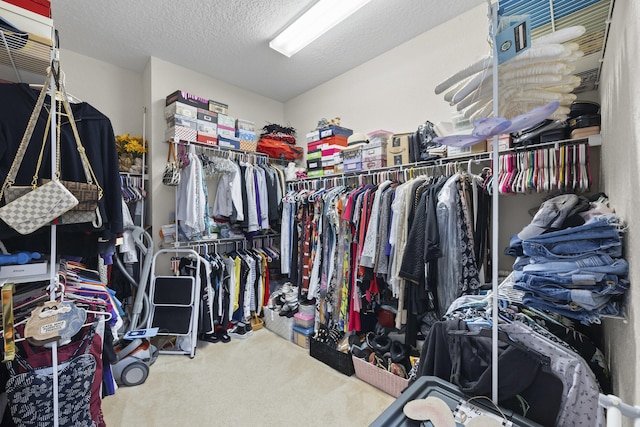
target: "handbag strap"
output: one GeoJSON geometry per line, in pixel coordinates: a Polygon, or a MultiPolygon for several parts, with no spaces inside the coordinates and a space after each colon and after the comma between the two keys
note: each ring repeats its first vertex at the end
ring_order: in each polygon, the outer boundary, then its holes
{"type": "Polygon", "coordinates": [[[177,161],[177,159],[175,151],[174,143],[170,141],[169,143],[169,147],[168,154],[167,163],[171,162],[172,160],[175,164],[177,161]],[[173,156],[173,160],[172,158],[173,156]]]}
{"type": "MultiPolygon", "coordinates": [[[[80,157],[87,183],[96,185],[98,189],[98,200],[101,200],[103,196],[103,190],[97,179],[87,156],[84,146],[82,145],[73,114],[73,113],[68,101],[68,96],[63,82],[59,83],[61,95],[63,105],[69,120],[80,157]]],[[[58,155],[58,163],[60,159],[60,155],[58,155]]],[[[59,168],[59,162],[58,164],[58,170],[59,168]]]]}
{"type": "Polygon", "coordinates": [[[10,168],[0,191],[0,200],[1,200],[6,189],[14,184],[17,174],[27,149],[45,100],[52,74],[52,67],[49,67],[46,78],[28,122],[19,146],[10,168]]]}

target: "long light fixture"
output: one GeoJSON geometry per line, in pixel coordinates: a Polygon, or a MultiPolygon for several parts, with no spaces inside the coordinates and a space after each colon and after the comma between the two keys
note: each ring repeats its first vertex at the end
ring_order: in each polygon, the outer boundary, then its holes
{"type": "Polygon", "coordinates": [[[302,49],[369,2],[371,0],[319,0],[299,18],[272,40],[269,42],[269,47],[288,57],[290,57],[302,49]]]}

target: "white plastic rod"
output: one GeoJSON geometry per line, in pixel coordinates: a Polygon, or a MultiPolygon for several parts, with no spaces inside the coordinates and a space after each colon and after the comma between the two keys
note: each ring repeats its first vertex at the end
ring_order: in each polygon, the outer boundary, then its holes
{"type": "MultiPolygon", "coordinates": [[[[492,171],[493,169],[492,192],[492,244],[491,248],[492,256],[492,292],[493,296],[492,301],[492,400],[498,406],[498,251],[498,235],[499,187],[496,173],[499,169],[499,158],[498,135],[493,137],[492,171]]],[[[491,28],[492,28],[491,35],[493,47],[493,69],[497,69],[498,65],[498,51],[496,39],[496,33],[498,26],[498,4],[491,5],[489,0],[492,21],[491,28]]],[[[494,117],[498,117],[499,110],[498,81],[498,73],[493,73],[493,113],[494,117]]]]}

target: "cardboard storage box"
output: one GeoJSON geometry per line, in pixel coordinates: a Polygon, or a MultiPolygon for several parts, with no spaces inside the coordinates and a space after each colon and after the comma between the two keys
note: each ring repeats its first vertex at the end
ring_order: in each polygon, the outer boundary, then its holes
{"type": "Polygon", "coordinates": [[[306,134],[306,142],[308,143],[318,141],[320,138],[320,132],[319,130],[315,130],[306,134]]]}
{"type": "MultiPolygon", "coordinates": [[[[498,142],[498,151],[504,151],[508,150],[512,148],[512,139],[510,133],[505,135],[499,135],[498,142]]],[[[493,152],[493,143],[494,139],[492,138],[487,139],[486,144],[487,142],[487,152],[493,152]]]]}
{"type": "Polygon", "coordinates": [[[338,163],[337,162],[334,166],[334,173],[336,174],[340,174],[344,173],[344,163],[342,162],[338,163]]]}
{"type": "Polygon", "coordinates": [[[27,10],[47,18],[51,18],[51,5],[49,0],[4,0],[8,3],[10,3],[27,10]]]}
{"type": "Polygon", "coordinates": [[[313,170],[309,170],[307,173],[307,177],[310,178],[316,178],[323,177],[324,175],[324,171],[321,167],[320,169],[313,170]]]}
{"type": "Polygon", "coordinates": [[[197,142],[197,131],[198,130],[179,126],[175,126],[167,129],[165,133],[165,139],[168,141],[174,141],[178,140],[190,142],[197,142]]]}
{"type": "Polygon", "coordinates": [[[334,169],[334,166],[325,166],[327,167],[323,167],[324,175],[325,176],[333,175],[336,173],[334,169]]]}
{"type": "MultiPolygon", "coordinates": [[[[14,26],[20,30],[38,36],[36,39],[39,43],[43,43],[50,46],[52,37],[53,21],[47,16],[15,5],[19,3],[27,3],[27,1],[19,1],[6,2],[0,1],[0,16],[8,21],[14,26]]],[[[45,4],[42,8],[44,11],[45,4]]]]}
{"type": "Polygon", "coordinates": [[[312,160],[308,160],[307,163],[307,168],[310,172],[321,168],[321,159],[314,159],[312,160]]]}
{"type": "Polygon", "coordinates": [[[198,129],[197,124],[197,120],[189,117],[179,115],[175,115],[167,118],[167,127],[172,127],[177,126],[189,128],[197,130],[198,129]]]}
{"type": "Polygon", "coordinates": [[[209,111],[205,109],[197,109],[197,119],[200,120],[208,122],[217,124],[217,113],[209,111]]]}
{"type": "Polygon", "coordinates": [[[257,142],[257,140],[256,133],[254,132],[241,129],[236,129],[236,135],[240,140],[244,140],[253,142],[257,142]]]}
{"type": "Polygon", "coordinates": [[[310,338],[314,331],[314,327],[308,328],[303,328],[294,324],[293,328],[293,332],[292,341],[293,342],[303,348],[309,349],[310,345],[310,338]]]}
{"type": "Polygon", "coordinates": [[[346,161],[346,160],[343,162],[344,166],[344,172],[350,172],[361,171],[362,169],[362,164],[361,160],[357,159],[359,160],[352,160],[346,161]]]}
{"type": "Polygon", "coordinates": [[[213,136],[217,136],[217,124],[206,121],[201,120],[197,120],[197,128],[198,134],[207,134],[213,136]]]}
{"type": "Polygon", "coordinates": [[[236,129],[250,132],[255,133],[255,123],[252,121],[247,120],[243,119],[237,119],[236,122],[236,129]]]}
{"type": "Polygon", "coordinates": [[[409,163],[409,138],[412,133],[403,133],[399,134],[394,134],[390,140],[386,147],[387,163],[389,165],[397,165],[409,163]]]}
{"type": "Polygon", "coordinates": [[[353,134],[353,130],[346,128],[338,126],[329,126],[324,128],[320,129],[320,138],[325,138],[333,136],[342,136],[347,138],[353,134]]]}
{"type": "Polygon", "coordinates": [[[371,160],[367,161],[363,160],[362,163],[362,169],[365,170],[375,169],[382,168],[386,167],[386,159],[379,159],[377,160],[371,160]]]}
{"type": "Polygon", "coordinates": [[[211,100],[208,101],[208,105],[206,108],[210,111],[217,113],[226,115],[227,113],[228,115],[228,105],[217,101],[211,100]]]}
{"type": "Polygon", "coordinates": [[[288,318],[284,316],[280,316],[279,313],[267,307],[264,307],[264,317],[265,327],[269,330],[275,333],[288,341],[292,341],[293,327],[293,318],[288,318]]]}
{"type": "Polygon", "coordinates": [[[385,142],[379,142],[366,144],[362,147],[362,157],[364,158],[380,156],[386,156],[387,152],[387,148],[386,148],[388,144],[385,142]]]}
{"type": "Polygon", "coordinates": [[[343,147],[341,146],[329,146],[327,147],[322,149],[322,157],[334,156],[332,155],[337,154],[338,154],[342,151],[343,147]]]}
{"type": "Polygon", "coordinates": [[[200,134],[200,132],[197,136],[197,142],[201,144],[212,146],[216,146],[218,145],[218,141],[217,136],[206,134],[200,134]]]}
{"type": "Polygon", "coordinates": [[[239,150],[240,148],[240,140],[236,137],[235,136],[231,137],[226,137],[219,135],[218,136],[218,145],[221,147],[230,148],[239,150]]]}
{"type": "Polygon", "coordinates": [[[364,152],[362,158],[363,163],[366,162],[375,162],[380,161],[386,165],[387,161],[386,151],[385,154],[379,155],[364,155],[364,152]]]}
{"type": "Polygon", "coordinates": [[[218,124],[217,128],[217,132],[218,136],[220,136],[231,139],[236,138],[236,135],[235,128],[229,128],[229,127],[218,124]]]}
{"type": "Polygon", "coordinates": [[[175,102],[170,104],[165,107],[164,115],[166,120],[168,120],[176,115],[181,116],[187,117],[193,119],[197,119],[198,115],[198,108],[179,102],[175,102]]]}
{"type": "Polygon", "coordinates": [[[452,157],[461,156],[478,153],[483,153],[487,151],[487,141],[485,140],[471,146],[467,147],[450,147],[452,146],[447,147],[447,157],[452,157]]]}
{"type": "Polygon", "coordinates": [[[307,160],[313,160],[320,159],[322,156],[322,151],[320,150],[316,150],[314,151],[309,151],[307,154],[307,160]]]}
{"type": "Polygon", "coordinates": [[[335,136],[333,137],[325,138],[320,140],[308,143],[308,150],[313,151],[319,149],[325,149],[331,146],[336,146],[347,147],[347,138],[340,136],[335,136]]]}
{"type": "Polygon", "coordinates": [[[393,396],[396,397],[400,396],[402,392],[409,385],[409,380],[393,374],[370,363],[369,362],[354,356],[352,356],[356,377],[393,396]]]}
{"type": "Polygon", "coordinates": [[[219,113],[217,118],[218,122],[217,122],[219,127],[223,126],[227,128],[233,129],[235,133],[235,128],[236,122],[235,118],[224,114],[219,113]]]}
{"type": "MultiPolygon", "coordinates": [[[[185,91],[177,90],[171,94],[166,97],[166,104],[167,106],[175,102],[178,102],[192,106],[197,108],[206,109],[208,108],[208,100],[189,93],[185,91]]],[[[193,117],[197,119],[197,116],[193,117]]]]}

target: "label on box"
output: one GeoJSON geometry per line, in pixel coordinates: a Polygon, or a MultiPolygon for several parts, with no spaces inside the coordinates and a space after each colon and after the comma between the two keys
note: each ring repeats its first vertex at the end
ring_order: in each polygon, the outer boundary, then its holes
{"type": "Polygon", "coordinates": [[[312,161],[307,161],[307,167],[309,170],[313,170],[317,169],[321,167],[321,161],[319,160],[310,160],[312,161]]]}
{"type": "Polygon", "coordinates": [[[318,140],[318,141],[308,143],[307,147],[308,151],[314,151],[323,149],[329,146],[329,144],[322,140],[318,140]]]}
{"type": "Polygon", "coordinates": [[[378,160],[374,161],[362,162],[362,167],[366,170],[386,167],[386,160],[378,160]]]}
{"type": "Polygon", "coordinates": [[[209,111],[209,110],[202,109],[198,109],[197,112],[197,119],[200,120],[216,124],[217,122],[217,113],[209,111]]]}
{"type": "MultiPolygon", "coordinates": [[[[189,93],[185,91],[177,90],[171,94],[166,97],[166,104],[167,106],[175,102],[179,102],[193,106],[197,108],[208,109],[209,105],[209,101],[208,100],[189,93]]],[[[194,118],[198,118],[195,115],[194,118]]]]}
{"type": "Polygon", "coordinates": [[[212,100],[208,100],[208,110],[214,112],[221,114],[228,114],[228,105],[217,101],[212,100]]]}
{"type": "Polygon", "coordinates": [[[392,154],[391,156],[387,156],[388,165],[394,165],[392,166],[401,165],[407,163],[409,163],[409,157],[408,153],[404,149],[403,151],[397,154],[392,154]]]}
{"type": "Polygon", "coordinates": [[[332,175],[336,173],[334,169],[334,166],[326,166],[328,167],[323,167],[324,172],[324,176],[332,175]]]}
{"type": "Polygon", "coordinates": [[[344,171],[344,163],[338,163],[334,165],[334,173],[339,174],[343,173],[344,171]]]}
{"type": "Polygon", "coordinates": [[[168,119],[176,115],[187,117],[194,119],[197,119],[197,114],[198,108],[182,103],[178,102],[173,103],[165,107],[165,119],[168,119]]]}
{"type": "Polygon", "coordinates": [[[315,178],[324,176],[324,170],[322,169],[317,169],[315,170],[310,170],[307,172],[307,176],[310,178],[315,178]]]}
{"type": "Polygon", "coordinates": [[[332,166],[336,163],[335,160],[333,156],[328,156],[330,157],[322,157],[321,159],[321,163],[323,168],[327,166],[332,166]]]}
{"type": "Polygon", "coordinates": [[[369,157],[382,156],[386,156],[386,143],[382,145],[378,145],[377,147],[372,147],[368,145],[365,145],[362,149],[362,157],[364,158],[369,157]]]}
{"type": "Polygon", "coordinates": [[[216,136],[205,134],[198,134],[197,137],[197,142],[206,145],[213,146],[217,146],[218,144],[218,140],[216,136]]]}

